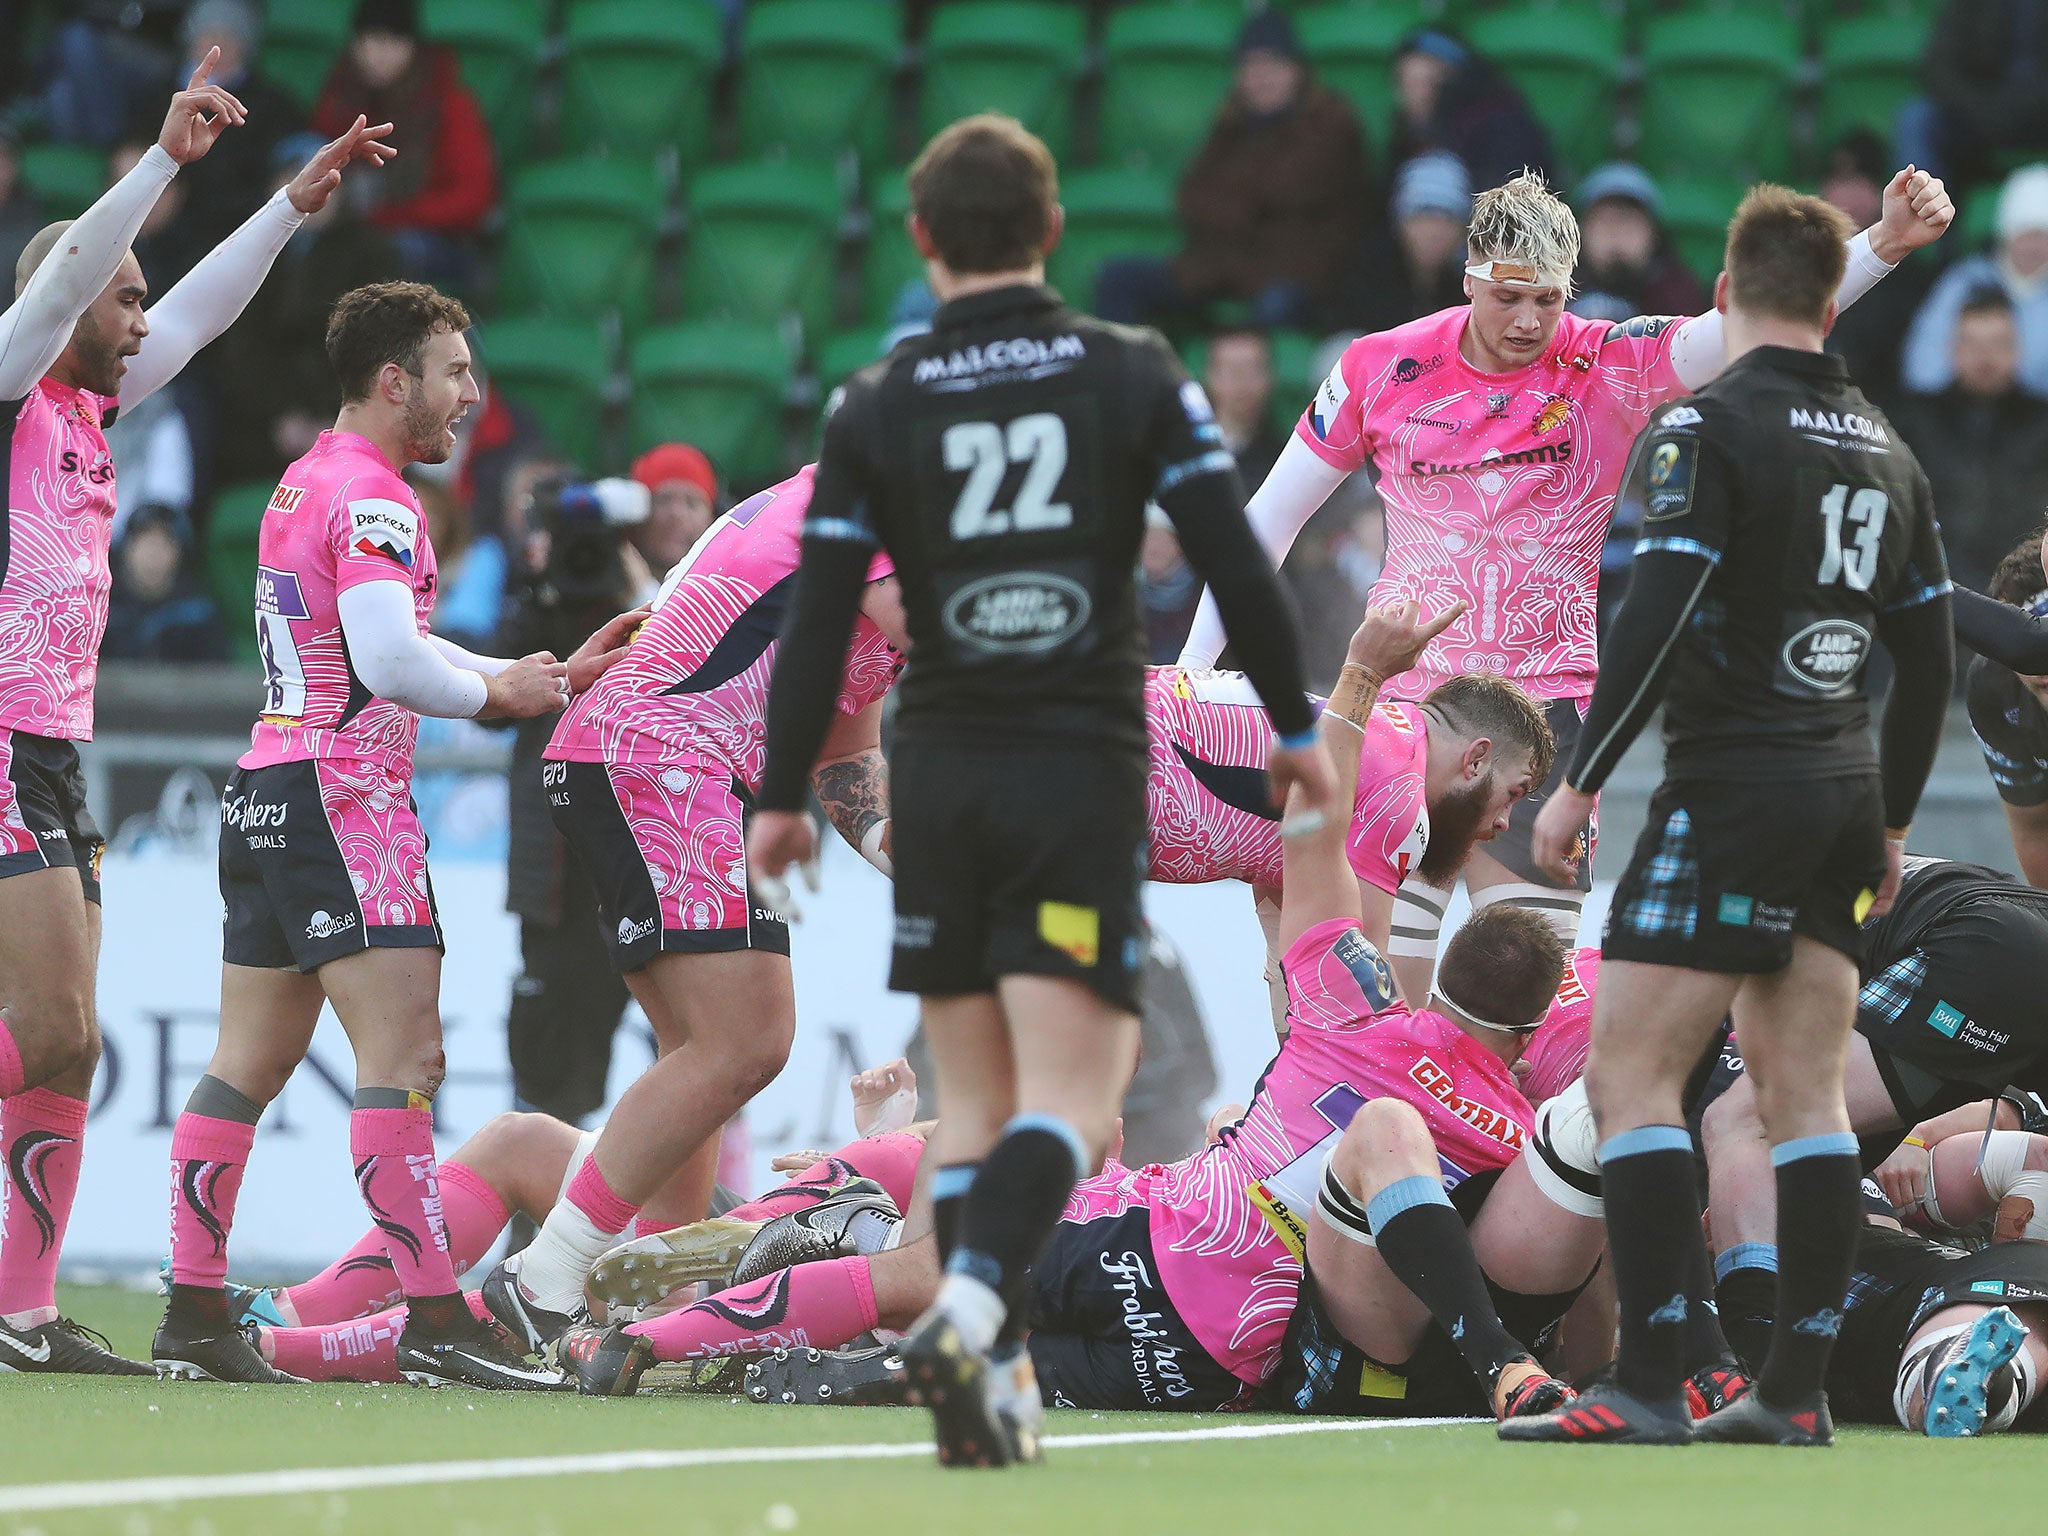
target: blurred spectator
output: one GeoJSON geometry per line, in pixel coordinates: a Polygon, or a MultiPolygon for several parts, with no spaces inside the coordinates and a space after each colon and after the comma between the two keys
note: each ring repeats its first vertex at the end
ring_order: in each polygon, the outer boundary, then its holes
{"type": "Polygon", "coordinates": [[[462,286],[472,280],[479,262],[473,239],[498,200],[492,141],[474,96],[460,80],[457,57],[448,49],[420,42],[416,0],[359,0],[354,13],[353,35],[326,82],[313,118],[315,129],[330,139],[345,131],[360,113],[373,124],[391,122],[399,157],[361,182],[368,190],[368,218],[393,236],[404,271],[420,280],[462,286]]]}
{"type": "MultiPolygon", "coordinates": [[[[1872,399],[1887,409],[1899,399],[1901,342],[1940,270],[1941,253],[1931,249],[1916,253],[1850,308],[1839,312],[1827,349],[1845,358],[1852,378],[1872,399]]],[[[1855,130],[1832,147],[1818,193],[1846,213],[1860,230],[1874,225],[1881,217],[1883,192],[1891,177],[1891,152],[1880,138],[1868,130],[1855,130]]]]}
{"type": "Polygon", "coordinates": [[[1576,193],[1582,243],[1577,275],[1579,294],[1568,307],[1576,314],[1619,322],[1638,316],[1693,316],[1710,307],[1710,298],[1683,260],[1662,224],[1662,195],[1655,181],[1640,166],[1614,161],[1588,174],[1576,193]]]}
{"type": "Polygon", "coordinates": [[[1281,575],[1302,621],[1304,661],[1311,688],[1324,691],[1334,682],[1383,564],[1385,541],[1384,508],[1364,476],[1356,476],[1341,486],[1307,524],[1282,566],[1281,575]]]}
{"type": "MultiPolygon", "coordinates": [[[[211,246],[198,238],[186,214],[189,192],[182,175],[173,179],[164,189],[144,219],[132,248],[149,287],[151,300],[159,298],[180,280],[211,246]]],[[[120,141],[110,152],[107,183],[110,187],[132,169],[154,142],[153,136],[120,141]]]]}
{"type": "MultiPolygon", "coordinates": [[[[182,170],[177,180],[185,186],[187,222],[200,248],[209,250],[258,208],[274,185],[269,176],[277,144],[304,128],[304,113],[294,96],[265,76],[255,62],[260,52],[262,17],[253,0],[198,0],[186,15],[181,31],[186,75],[214,47],[221,53],[209,79],[234,95],[247,110],[247,121],[221,137],[204,158],[182,170]]],[[[310,148],[294,163],[293,172],[314,152],[310,148]]]]}
{"type": "Polygon", "coordinates": [[[1405,39],[1394,60],[1396,107],[1388,155],[1389,164],[1399,164],[1433,150],[1449,151],[1463,162],[1474,186],[1484,189],[1499,185],[1526,167],[1550,173],[1554,154],[1546,131],[1532,114],[1520,92],[1494,64],[1445,31],[1425,27],[1405,39]]]}
{"type": "MultiPolygon", "coordinates": [[[[350,289],[398,276],[397,260],[386,235],[364,224],[344,197],[335,197],[319,212],[305,219],[240,317],[203,357],[221,406],[214,474],[221,483],[269,479],[309,449],[320,431],[332,424],[341,401],[323,345],[332,302],[350,289]]],[[[303,132],[279,142],[272,152],[267,188],[285,185],[321,145],[317,134],[303,132]]]]}
{"type": "Polygon", "coordinates": [[[63,0],[58,21],[45,45],[40,73],[44,127],[53,140],[96,147],[111,147],[132,125],[137,112],[162,111],[160,98],[171,90],[172,55],[166,45],[178,7],[163,0],[63,0]]]}
{"type": "Polygon", "coordinates": [[[433,631],[473,650],[488,654],[500,623],[507,572],[505,549],[497,537],[475,535],[468,508],[451,478],[408,475],[425,513],[438,567],[438,590],[431,622],[433,631]]]}
{"type": "Polygon", "coordinates": [[[1897,118],[1900,159],[1946,178],[1954,192],[1990,178],[2001,155],[2048,150],[2048,5],[2041,0],[1948,0],[1933,28],[1922,72],[1927,94],[1905,103],[1897,118]]]}
{"type": "Polygon", "coordinates": [[[1955,262],[1934,285],[1905,338],[1902,380],[1911,391],[1929,394],[1944,390],[1953,380],[1957,322],[1966,297],[1983,287],[1998,287],[2013,302],[2019,345],[2018,377],[2030,392],[2048,396],[2048,165],[2030,165],[2013,173],[2002,190],[1998,210],[1998,242],[1994,251],[1955,262]]]}
{"type": "Polygon", "coordinates": [[[1911,445],[1930,481],[1953,577],[1960,584],[1982,591],[2009,548],[2041,524],[2048,501],[2048,400],[2023,388],[2018,379],[2019,347],[2013,304],[2002,289],[1987,286],[1966,297],[1957,320],[1953,350],[1954,383],[1938,394],[1912,397],[1898,411],[1894,422],[1911,445]]]}
{"type": "Polygon", "coordinates": [[[650,510],[646,521],[628,530],[628,542],[624,552],[629,579],[642,602],[650,598],[665,574],[689,552],[697,540],[717,517],[717,476],[707,456],[690,444],[675,442],[658,445],[640,456],[631,467],[631,477],[650,491],[650,510]]]}
{"type": "Polygon", "coordinates": [[[14,290],[14,268],[29,239],[47,222],[40,200],[20,176],[20,140],[11,126],[0,124],[0,282],[11,304],[14,290]]]}
{"type": "Polygon", "coordinates": [[[218,613],[197,577],[183,517],[171,508],[149,504],[134,511],[113,551],[112,587],[102,656],[111,659],[166,662],[225,661],[229,651],[218,613]]]}
{"type": "Polygon", "coordinates": [[[1351,108],[1341,96],[1313,81],[1288,17],[1278,10],[1252,16],[1239,36],[1235,85],[1178,187],[1178,211],[1186,242],[1178,258],[1122,258],[1103,263],[1097,278],[1097,310],[1106,319],[1136,323],[1222,299],[1249,303],[1257,323],[1271,328],[1304,326],[1335,288],[1362,235],[1369,171],[1365,142],[1351,108]]]}
{"type": "Polygon", "coordinates": [[[1342,317],[1358,331],[1368,333],[1393,329],[1421,317],[1465,302],[1464,271],[1467,260],[1466,238],[1472,201],[1471,185],[1464,164],[1447,152],[1432,152],[1403,163],[1395,175],[1390,222],[1367,243],[1353,297],[1342,317]]]}
{"type": "Polygon", "coordinates": [[[116,471],[116,511],[112,535],[121,538],[128,520],[152,506],[179,518],[181,526],[188,526],[195,498],[197,474],[193,425],[188,418],[188,407],[196,405],[203,416],[205,402],[198,398],[203,389],[195,377],[176,380],[132,408],[124,408],[105,433],[116,471]]]}
{"type": "Polygon", "coordinates": [[[1157,665],[1173,664],[1186,640],[1204,585],[1187,561],[1170,518],[1156,504],[1148,505],[1140,553],[1138,591],[1150,662],[1157,665]]]}
{"type": "Polygon", "coordinates": [[[1270,340],[1263,331],[1252,327],[1230,327],[1216,332],[1209,341],[1203,381],[1225,446],[1234,456],[1246,493],[1254,492],[1262,484],[1287,439],[1271,420],[1275,380],[1270,340]]]}

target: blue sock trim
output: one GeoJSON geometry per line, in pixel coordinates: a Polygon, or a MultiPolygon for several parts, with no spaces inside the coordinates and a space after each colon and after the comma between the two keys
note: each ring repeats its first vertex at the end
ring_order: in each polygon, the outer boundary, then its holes
{"type": "Polygon", "coordinates": [[[1374,1233],[1381,1231],[1387,1223],[1407,1210],[1431,1204],[1449,1207],[1451,1203],[1443,1188],[1439,1178],[1430,1176],[1411,1176],[1396,1181],[1383,1189],[1366,1204],[1367,1219],[1374,1233]]]}
{"type": "Polygon", "coordinates": [[[1793,1162],[1809,1158],[1840,1156],[1858,1157],[1859,1143],[1853,1133],[1843,1132],[1803,1137],[1780,1143],[1772,1148],[1771,1161],[1774,1168],[1781,1168],[1793,1162]]]}
{"type": "Polygon", "coordinates": [[[962,1247],[955,1250],[947,1265],[947,1272],[965,1275],[997,1291],[1001,1289],[1003,1277],[1002,1267],[993,1257],[978,1250],[962,1247]]]}
{"type": "Polygon", "coordinates": [[[935,1200],[959,1198],[965,1196],[971,1187],[979,1170],[979,1164],[955,1164],[941,1167],[934,1171],[929,1184],[930,1197],[935,1200]]]}
{"type": "Polygon", "coordinates": [[[1034,1112],[1017,1115],[1004,1127],[1004,1135],[1008,1136],[1023,1131],[1037,1131],[1057,1137],[1065,1143],[1072,1156],[1076,1177],[1093,1165],[1086,1146],[1077,1130],[1061,1117],[1046,1113],[1034,1112]]]}
{"type": "Polygon", "coordinates": [[[1731,1273],[1740,1269],[1755,1269],[1776,1273],[1778,1269],[1778,1248],[1772,1243],[1748,1242],[1734,1245],[1716,1256],[1714,1267],[1716,1282],[1723,1280],[1731,1273]]]}
{"type": "Polygon", "coordinates": [[[1691,1153],[1693,1145],[1689,1132],[1680,1125],[1651,1125],[1619,1133],[1598,1146],[1597,1159],[1603,1165],[1621,1158],[1658,1152],[1677,1151],[1691,1153]]]}

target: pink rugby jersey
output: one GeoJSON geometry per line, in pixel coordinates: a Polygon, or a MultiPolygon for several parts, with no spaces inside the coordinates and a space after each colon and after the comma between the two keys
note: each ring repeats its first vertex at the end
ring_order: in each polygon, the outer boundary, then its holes
{"type": "Polygon", "coordinates": [[[1505,1167],[1520,1151],[1534,1117],[1505,1064],[1434,1012],[1415,1013],[1396,999],[1390,971],[1353,922],[1334,920],[1309,929],[1284,956],[1291,1031],[1264,1075],[1246,1116],[1192,1158],[1084,1181],[1067,1207],[1064,1219],[1084,1221],[1140,1204],[1150,1210],[1150,1237],[1161,1283],[1184,1322],[1215,1360],[1247,1383],[1260,1383],[1274,1366],[1297,1297],[1307,1226],[1327,1156],[1363,1102],[1394,1096],[1420,1109],[1435,1139],[1444,1185],[1452,1189],[1474,1174],[1505,1167]]]}
{"type": "Polygon", "coordinates": [[[329,430],[285,472],[262,516],[255,601],[256,636],[266,675],[266,693],[243,769],[311,759],[345,759],[372,763],[409,778],[420,718],[410,708],[368,694],[349,665],[338,609],[339,593],[369,581],[400,581],[412,588],[418,632],[428,634],[438,571],[424,516],[414,492],[380,451],[361,434],[329,430]]]}
{"type": "Polygon", "coordinates": [[[1597,946],[1573,951],[1568,956],[1557,996],[1538,1031],[1532,1036],[1522,1058],[1520,1080],[1524,1094],[1535,1105],[1557,1095],[1583,1075],[1590,1047],[1594,996],[1601,959],[1597,946]]]}
{"type": "Polygon", "coordinates": [[[114,466],[103,432],[118,402],[44,376],[13,408],[4,521],[0,521],[0,728],[52,738],[90,740],[97,657],[106,626],[110,588],[109,552],[115,505],[114,466]]]}
{"type": "MultiPolygon", "coordinates": [[[[810,468],[738,505],[713,524],[666,577],[653,609],[623,658],[571,704],[545,753],[555,760],[712,766],[731,771],[751,790],[758,786],[765,756],[765,710],[771,671],[797,567],[801,529],[815,470],[810,468]]],[[[886,694],[901,670],[902,658],[865,614],[857,618],[837,703],[840,714],[853,715],[886,694]]]]}
{"type": "Polygon", "coordinates": [[[1488,375],[1465,363],[1458,347],[1470,310],[1461,306],[1351,343],[1295,428],[1304,443],[1331,466],[1350,472],[1372,462],[1386,509],[1386,564],[1370,598],[1375,605],[1415,598],[1430,612],[1461,596],[1471,610],[1430,645],[1417,667],[1388,684],[1392,694],[1412,700],[1462,672],[1489,672],[1509,677],[1543,699],[1589,695],[1596,670],[1596,590],[1602,541],[1634,438],[1658,404],[1686,392],[1671,366],[1670,350],[1680,319],[1639,319],[1620,325],[1565,314],[1546,353],[1512,374],[1488,375]]]}
{"type": "MultiPolygon", "coordinates": [[[[1281,883],[1282,847],[1263,769],[1274,732],[1245,675],[1234,672],[1191,672],[1175,667],[1148,668],[1146,690],[1149,766],[1150,879],[1179,884],[1235,879],[1277,888],[1281,883]]],[[[1395,892],[1427,848],[1430,827],[1425,792],[1427,757],[1426,719],[1413,705],[1380,704],[1367,726],[1347,847],[1357,877],[1384,891],[1395,892]]]]}

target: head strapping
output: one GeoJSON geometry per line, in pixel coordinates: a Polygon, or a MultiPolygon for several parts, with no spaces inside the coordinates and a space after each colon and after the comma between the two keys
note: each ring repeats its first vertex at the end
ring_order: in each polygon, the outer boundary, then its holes
{"type": "Polygon", "coordinates": [[[1465,273],[1479,281],[1504,283],[1535,289],[1561,288],[1569,297],[1580,246],[1580,232],[1570,207],[1549,189],[1540,171],[1526,170],[1502,185],[1481,193],[1474,204],[1468,242],[1470,260],[1465,273]]]}

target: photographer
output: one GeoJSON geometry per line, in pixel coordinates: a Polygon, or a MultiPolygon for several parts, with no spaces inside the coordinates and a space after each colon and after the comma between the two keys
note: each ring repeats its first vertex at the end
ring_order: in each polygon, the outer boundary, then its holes
{"type": "MultiPolygon", "coordinates": [[[[630,995],[608,959],[598,924],[595,894],[549,817],[539,763],[559,716],[517,723],[511,759],[507,908],[520,919],[523,969],[514,984],[506,1028],[516,1102],[574,1123],[603,1107],[613,1037],[630,995]]],[[[524,655],[589,633],[606,618],[651,597],[663,573],[686,553],[716,515],[716,481],[708,461],[697,449],[678,443],[660,445],[635,462],[633,477],[579,485],[554,476],[536,481],[523,508],[524,565],[510,583],[500,638],[524,655]]]]}

